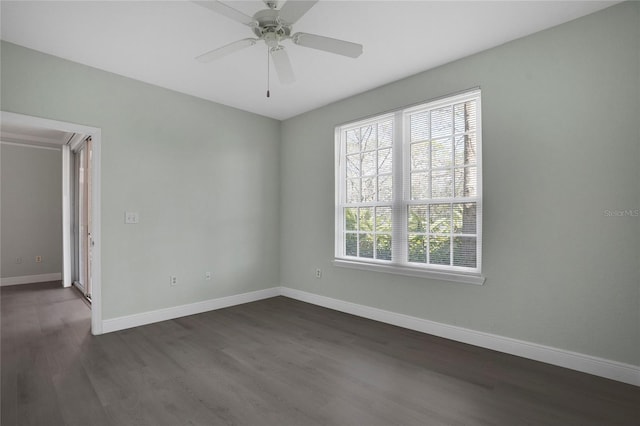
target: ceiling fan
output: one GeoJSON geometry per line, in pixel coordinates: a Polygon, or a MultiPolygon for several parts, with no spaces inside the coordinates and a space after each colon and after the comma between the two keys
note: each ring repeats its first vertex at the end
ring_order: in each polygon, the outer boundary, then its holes
{"type": "Polygon", "coordinates": [[[349,57],[356,58],[363,53],[363,45],[323,36],[300,32],[292,33],[292,26],[318,2],[318,0],[289,0],[278,10],[278,1],[263,0],[268,8],[257,12],[253,16],[249,16],[217,0],[194,1],[194,3],[209,9],[249,27],[256,37],[239,40],[200,55],[196,59],[203,63],[209,62],[254,45],[261,40],[266,44],[280,82],[284,84],[294,83],[295,78],[287,52],[281,42],[291,39],[293,43],[301,46],[320,50],[349,57]]]}

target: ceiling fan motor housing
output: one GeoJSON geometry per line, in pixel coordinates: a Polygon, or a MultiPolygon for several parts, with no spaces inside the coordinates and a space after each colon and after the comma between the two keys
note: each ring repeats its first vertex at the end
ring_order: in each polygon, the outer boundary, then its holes
{"type": "Polygon", "coordinates": [[[289,37],[291,33],[291,26],[285,23],[280,20],[278,11],[273,9],[266,9],[256,13],[253,18],[257,21],[257,25],[253,27],[253,31],[256,36],[264,40],[267,45],[272,48],[277,47],[280,41],[289,37]]]}

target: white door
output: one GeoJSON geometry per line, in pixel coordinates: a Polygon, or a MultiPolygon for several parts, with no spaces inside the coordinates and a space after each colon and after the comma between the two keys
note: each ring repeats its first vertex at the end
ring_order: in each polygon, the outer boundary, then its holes
{"type": "Polygon", "coordinates": [[[74,152],[75,166],[75,199],[76,201],[74,234],[76,251],[75,256],[75,276],[74,283],[85,295],[90,301],[91,297],[91,256],[93,241],[92,242],[91,205],[91,163],[92,147],[91,138],[87,138],[74,152]]]}

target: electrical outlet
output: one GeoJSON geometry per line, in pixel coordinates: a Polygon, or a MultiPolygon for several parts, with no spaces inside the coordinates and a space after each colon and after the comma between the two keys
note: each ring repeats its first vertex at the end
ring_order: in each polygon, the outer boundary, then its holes
{"type": "Polygon", "coordinates": [[[137,212],[125,212],[125,224],[135,224],[139,223],[139,213],[137,212]]]}
{"type": "Polygon", "coordinates": [[[212,273],[210,272],[205,272],[205,280],[211,280],[212,278],[212,273]]]}
{"type": "Polygon", "coordinates": [[[35,262],[37,263],[41,263],[42,261],[42,256],[38,256],[40,255],[36,256],[35,257],[35,262]]]}
{"type": "Polygon", "coordinates": [[[19,258],[16,258],[16,262],[14,263],[18,264],[22,264],[23,260],[21,257],[17,257],[19,258]]]}
{"type": "Polygon", "coordinates": [[[315,277],[316,279],[320,279],[322,276],[322,270],[319,268],[318,267],[315,271],[315,277]]]}
{"type": "Polygon", "coordinates": [[[178,284],[177,279],[177,277],[175,276],[170,276],[170,286],[176,286],[178,284]]]}

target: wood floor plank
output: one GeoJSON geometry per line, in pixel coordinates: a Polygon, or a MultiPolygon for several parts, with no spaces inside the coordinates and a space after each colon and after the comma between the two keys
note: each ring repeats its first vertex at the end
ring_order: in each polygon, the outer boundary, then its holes
{"type": "Polygon", "coordinates": [[[18,397],[17,388],[17,375],[19,370],[18,365],[18,354],[13,345],[7,344],[3,342],[0,357],[2,364],[0,368],[1,375],[0,386],[0,394],[1,398],[0,409],[0,424],[8,424],[13,425],[17,424],[18,397]]]}
{"type": "Polygon", "coordinates": [[[0,420],[3,426],[42,425],[174,426],[179,425],[370,425],[585,425],[640,425],[640,388],[400,328],[281,297],[274,298],[99,336],[90,335],[90,310],[74,289],[61,289],[58,282],[1,288],[0,295],[2,373],[0,420]]]}
{"type": "Polygon", "coordinates": [[[34,342],[20,351],[20,368],[17,375],[17,383],[18,409],[17,418],[18,424],[24,425],[64,424],[61,411],[57,401],[53,380],[50,374],[47,356],[47,348],[40,342],[34,342]]]}

